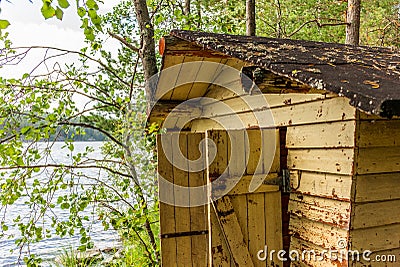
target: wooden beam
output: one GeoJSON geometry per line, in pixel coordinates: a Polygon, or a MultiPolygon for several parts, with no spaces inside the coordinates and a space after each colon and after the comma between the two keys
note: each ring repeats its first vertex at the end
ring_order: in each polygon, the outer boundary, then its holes
{"type": "Polygon", "coordinates": [[[225,196],[213,202],[213,207],[222,230],[232,257],[236,266],[243,266],[254,267],[248,248],[244,240],[243,234],[234,210],[229,196],[225,196]]]}

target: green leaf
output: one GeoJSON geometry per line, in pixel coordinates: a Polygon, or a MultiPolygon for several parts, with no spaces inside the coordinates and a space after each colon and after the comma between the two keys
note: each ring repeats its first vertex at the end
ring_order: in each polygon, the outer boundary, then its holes
{"type": "Polygon", "coordinates": [[[68,1],[66,0],[58,0],[58,3],[61,8],[68,8],[70,5],[68,1]]]}
{"type": "Polygon", "coordinates": [[[41,12],[44,18],[47,19],[51,18],[51,17],[55,16],[56,12],[54,8],[49,4],[51,3],[45,2],[44,1],[42,8],[41,7],[41,12]]]}
{"type": "Polygon", "coordinates": [[[55,12],[55,16],[60,20],[62,20],[64,12],[58,7],[57,8],[55,12]]]}
{"type": "Polygon", "coordinates": [[[0,31],[1,29],[5,29],[10,25],[9,21],[5,20],[0,20],[0,31]]]}
{"type": "Polygon", "coordinates": [[[99,8],[96,2],[97,1],[91,0],[87,0],[86,3],[86,4],[88,8],[92,8],[98,10],[99,8]]]}
{"type": "Polygon", "coordinates": [[[81,18],[85,16],[86,15],[86,11],[85,8],[81,7],[79,7],[77,11],[78,14],[81,18]]]}
{"type": "Polygon", "coordinates": [[[92,28],[89,27],[85,29],[84,32],[86,39],[91,40],[89,41],[94,41],[95,37],[94,32],[92,28]]]}
{"type": "Polygon", "coordinates": [[[31,127],[29,126],[25,126],[27,127],[23,127],[21,130],[21,134],[25,135],[27,133],[31,130],[31,127]]]}
{"type": "Polygon", "coordinates": [[[61,209],[68,209],[70,207],[69,203],[62,203],[61,205],[61,209]]]}

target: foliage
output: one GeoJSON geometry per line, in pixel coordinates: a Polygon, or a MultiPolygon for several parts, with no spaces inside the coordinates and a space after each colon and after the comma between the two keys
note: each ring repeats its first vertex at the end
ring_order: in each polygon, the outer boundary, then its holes
{"type": "MultiPolygon", "coordinates": [[[[93,247],[90,232],[90,223],[98,216],[106,229],[111,228],[118,230],[125,239],[131,240],[146,253],[142,260],[151,266],[158,263],[157,218],[157,203],[155,187],[155,161],[152,151],[153,137],[144,138],[144,128],[146,120],[145,97],[142,89],[143,81],[136,52],[122,46],[114,54],[103,49],[101,44],[106,37],[97,32],[97,37],[79,52],[45,47],[8,49],[1,54],[2,67],[17,63],[22,64],[25,56],[33,50],[44,50],[44,59],[36,69],[17,78],[0,78],[0,188],[0,195],[2,218],[7,218],[7,210],[20,201],[25,201],[31,212],[8,221],[3,219],[1,223],[1,235],[12,237],[10,230],[15,227],[21,232],[15,244],[23,250],[28,248],[30,243],[54,236],[80,235],[80,251],[93,247]],[[73,139],[83,135],[86,128],[108,137],[102,148],[102,158],[92,157],[93,148],[89,144],[83,152],[76,152],[73,139]],[[53,162],[51,152],[55,145],[54,139],[66,133],[63,151],[69,159],[68,163],[53,162]],[[60,61],[75,55],[81,64],[64,65],[60,61]],[[61,220],[56,214],[61,211],[69,214],[69,220],[61,220]],[[77,97],[87,103],[81,107],[76,105],[77,97]],[[85,215],[84,210],[94,210],[92,217],[85,215]],[[87,173],[87,169],[98,169],[87,173]]],[[[129,22],[116,13],[105,16],[102,26],[112,28],[116,33],[133,35],[129,22]]],[[[32,265],[41,261],[32,255],[26,259],[32,265]]]]}

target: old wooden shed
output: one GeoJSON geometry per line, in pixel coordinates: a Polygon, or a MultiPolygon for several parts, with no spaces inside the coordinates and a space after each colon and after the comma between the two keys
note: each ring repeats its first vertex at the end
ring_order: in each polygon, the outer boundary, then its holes
{"type": "Polygon", "coordinates": [[[162,71],[157,80],[149,122],[158,124],[167,131],[158,137],[158,159],[162,265],[167,266],[359,266],[400,266],[400,119],[400,51],[387,48],[355,47],[336,44],[174,30],[160,41],[160,51],[163,56],[162,71]],[[371,251],[372,255],[353,257],[346,256],[347,251],[371,251]],[[316,257],[309,251],[315,251],[316,257]]]}

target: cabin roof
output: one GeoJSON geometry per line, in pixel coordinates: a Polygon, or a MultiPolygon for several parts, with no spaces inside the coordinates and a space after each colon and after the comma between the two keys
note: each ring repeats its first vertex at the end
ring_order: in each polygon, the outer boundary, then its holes
{"type": "Polygon", "coordinates": [[[183,41],[188,42],[190,46],[198,46],[205,50],[214,51],[220,56],[224,55],[239,59],[272,72],[277,75],[301,82],[311,87],[332,92],[350,99],[350,104],[365,112],[388,117],[400,115],[400,51],[391,48],[371,47],[361,46],[357,47],[341,44],[283,39],[276,39],[261,37],[220,34],[180,30],[173,30],[170,35],[183,41]]]}

